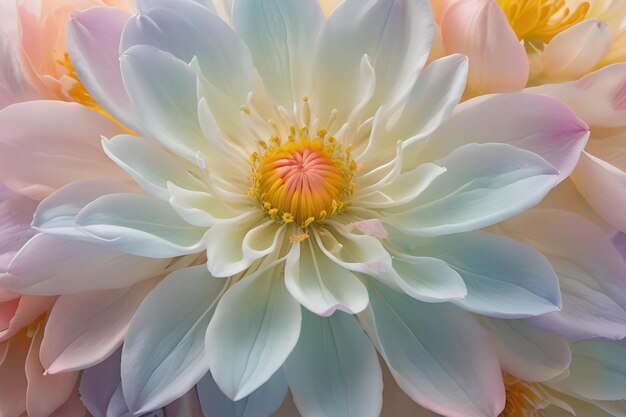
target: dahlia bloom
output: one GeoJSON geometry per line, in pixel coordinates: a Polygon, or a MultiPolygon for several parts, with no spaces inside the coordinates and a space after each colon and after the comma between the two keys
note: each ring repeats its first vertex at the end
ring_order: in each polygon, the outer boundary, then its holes
{"type": "Polygon", "coordinates": [[[67,22],[72,12],[96,6],[106,5],[130,11],[134,8],[130,0],[18,0],[14,2],[5,2],[2,7],[0,21],[2,32],[0,40],[0,108],[16,102],[38,99],[75,100],[89,95],[82,88],[70,63],[66,48],[66,34],[67,22]]]}
{"type": "Polygon", "coordinates": [[[504,319],[533,317],[558,310],[561,304],[556,276],[545,258],[530,246],[477,230],[505,220],[536,204],[573,169],[588,135],[587,126],[555,98],[526,93],[488,96],[457,104],[465,88],[467,60],[456,54],[425,65],[435,25],[426,1],[345,1],[325,20],[317,2],[234,1],[231,27],[207,8],[184,0],[143,0],[136,17],[116,8],[98,7],[76,14],[68,29],[68,48],[72,66],[88,94],[83,105],[42,100],[16,104],[0,112],[0,179],[13,191],[41,201],[32,221],[37,232],[12,259],[0,281],[9,290],[32,295],[61,295],[50,315],[45,334],[54,348],[40,355],[46,371],[53,374],[87,368],[109,359],[122,342],[120,384],[124,400],[133,414],[153,411],[186,394],[196,383],[204,415],[243,406],[268,416],[282,403],[288,385],[300,413],[307,417],[328,406],[327,414],[376,416],[381,408],[382,380],[374,345],[402,389],[416,402],[446,416],[497,416],[505,402],[501,371],[493,346],[473,314],[504,319]],[[85,312],[106,311],[123,316],[110,325],[85,312]],[[89,106],[87,98],[140,137],[133,136],[89,106]],[[93,135],[103,135],[101,147],[93,135]]]}
{"type": "Polygon", "coordinates": [[[586,1],[554,0],[432,0],[439,15],[442,45],[445,53],[463,53],[469,57],[471,65],[468,81],[468,95],[521,90],[524,86],[575,80],[604,66],[626,60],[626,4],[620,0],[592,0],[586,1]]]}

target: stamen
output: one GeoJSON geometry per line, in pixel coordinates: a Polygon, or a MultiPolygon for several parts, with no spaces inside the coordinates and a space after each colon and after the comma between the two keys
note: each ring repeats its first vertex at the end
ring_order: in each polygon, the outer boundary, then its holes
{"type": "Polygon", "coordinates": [[[340,213],[350,205],[355,186],[352,180],[357,164],[350,158],[350,148],[343,150],[343,146],[332,137],[327,138],[325,129],[319,129],[320,136],[310,138],[308,126],[299,127],[291,125],[286,142],[274,135],[265,142],[261,154],[254,152],[250,157],[253,185],[249,193],[257,199],[262,207],[271,218],[286,223],[296,223],[306,234],[306,229],[315,222],[320,222],[333,215],[340,213]]]}
{"type": "Polygon", "coordinates": [[[520,40],[524,39],[531,43],[535,42],[546,43],[559,33],[579,22],[583,21],[586,17],[590,6],[588,2],[582,2],[572,11],[566,4],[566,0],[498,0],[511,26],[520,40]]]}

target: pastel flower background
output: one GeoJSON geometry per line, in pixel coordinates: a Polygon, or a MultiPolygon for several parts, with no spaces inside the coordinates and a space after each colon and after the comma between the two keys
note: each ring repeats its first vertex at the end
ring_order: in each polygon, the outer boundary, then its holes
{"type": "Polygon", "coordinates": [[[626,2],[568,2],[553,0],[343,0],[243,0],[207,2],[184,0],[92,1],[3,1],[1,10],[0,137],[0,417],[131,416],[341,416],[554,417],[570,415],[598,417],[626,415],[626,158],[626,66],[624,62],[626,2]]]}

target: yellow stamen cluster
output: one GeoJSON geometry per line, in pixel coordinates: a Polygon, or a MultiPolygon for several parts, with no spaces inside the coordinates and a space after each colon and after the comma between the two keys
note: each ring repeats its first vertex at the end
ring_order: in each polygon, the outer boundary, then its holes
{"type": "Polygon", "coordinates": [[[542,398],[542,392],[541,387],[528,383],[520,381],[506,384],[506,403],[505,408],[499,417],[544,417],[544,414],[541,410],[545,404],[545,399],[542,398]]]}
{"type": "Polygon", "coordinates": [[[261,206],[271,218],[283,223],[293,223],[306,231],[293,238],[297,241],[307,239],[306,230],[312,223],[322,221],[345,210],[350,204],[356,186],[352,181],[356,168],[356,163],[351,157],[351,147],[346,148],[322,128],[315,136],[311,137],[306,127],[299,129],[293,126],[286,142],[275,135],[268,140],[259,142],[260,152],[251,153],[250,160],[252,172],[252,187],[248,193],[259,202],[261,206]]]}
{"type": "Polygon", "coordinates": [[[546,43],[550,41],[554,36],[575,24],[583,21],[586,17],[590,6],[588,2],[582,2],[572,11],[566,4],[566,0],[498,0],[512,28],[520,40],[523,39],[530,42],[538,42],[546,43]]]}

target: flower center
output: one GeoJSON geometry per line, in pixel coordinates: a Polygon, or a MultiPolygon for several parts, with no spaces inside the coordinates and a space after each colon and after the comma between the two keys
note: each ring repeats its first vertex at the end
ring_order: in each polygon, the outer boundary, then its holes
{"type": "Polygon", "coordinates": [[[506,402],[505,407],[499,417],[544,417],[544,413],[541,411],[547,404],[543,397],[541,388],[524,382],[506,383],[506,402]]]}
{"type": "Polygon", "coordinates": [[[512,28],[520,40],[523,39],[530,42],[548,43],[554,36],[575,24],[580,22],[585,19],[590,6],[588,2],[582,2],[572,11],[566,5],[565,0],[497,0],[503,10],[512,28]]]}
{"type": "Polygon", "coordinates": [[[345,148],[332,137],[326,137],[326,131],[321,129],[316,137],[310,138],[306,127],[297,131],[293,126],[287,141],[282,144],[279,136],[274,136],[267,142],[259,142],[263,150],[261,155],[255,151],[251,156],[252,176],[253,185],[249,194],[256,198],[271,218],[287,223],[293,222],[304,228],[316,221],[321,221],[346,209],[349,205],[355,186],[352,180],[357,164],[350,158],[351,148],[345,148]]]}

